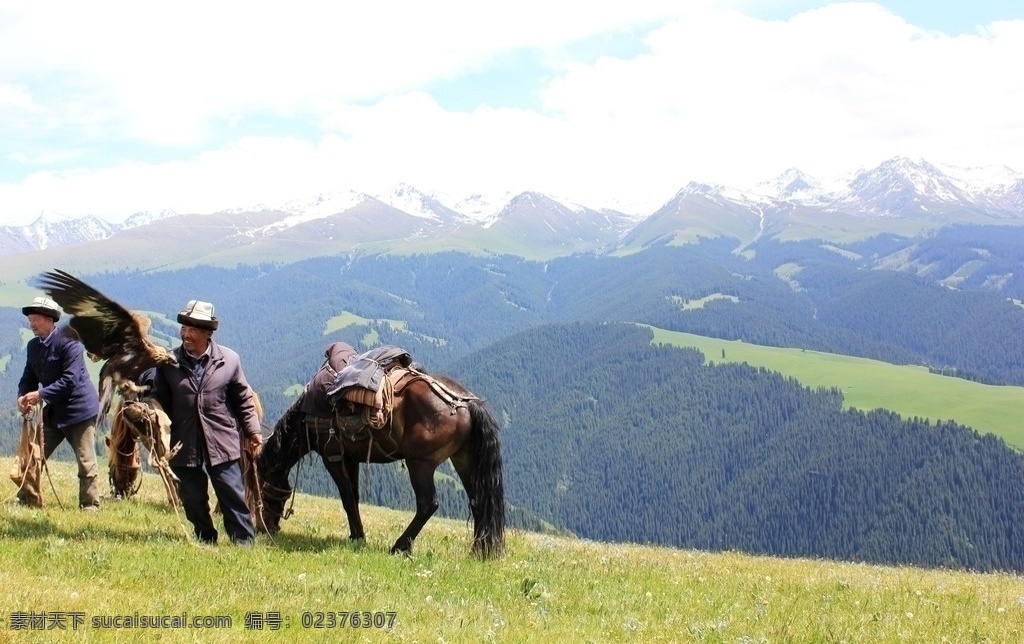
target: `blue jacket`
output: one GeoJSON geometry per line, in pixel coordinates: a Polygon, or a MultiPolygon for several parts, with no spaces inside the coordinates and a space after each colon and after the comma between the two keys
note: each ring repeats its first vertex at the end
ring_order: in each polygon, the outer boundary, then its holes
{"type": "Polygon", "coordinates": [[[18,397],[32,391],[39,390],[41,399],[46,403],[44,410],[44,422],[49,426],[63,429],[91,419],[96,419],[99,413],[98,395],[87,371],[84,359],[84,346],[64,328],[58,327],[46,339],[32,338],[27,345],[27,356],[25,368],[18,386],[18,397]]]}

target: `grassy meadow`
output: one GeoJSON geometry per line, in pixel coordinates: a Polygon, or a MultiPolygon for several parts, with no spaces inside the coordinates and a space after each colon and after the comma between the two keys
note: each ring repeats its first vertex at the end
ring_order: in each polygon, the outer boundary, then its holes
{"type": "MultiPolygon", "coordinates": [[[[50,463],[54,489],[67,508],[59,508],[49,484],[44,485],[48,506],[40,511],[15,505],[10,481],[0,502],[0,642],[319,642],[328,640],[382,642],[1024,642],[1024,578],[1016,575],[899,568],[816,560],[796,560],[595,542],[510,531],[504,558],[482,562],[469,554],[471,528],[465,521],[432,519],[421,534],[412,557],[392,556],[387,551],[411,515],[372,506],[363,509],[369,539],[363,544],[349,543],[338,500],[299,495],[280,535],[260,538],[254,548],[200,546],[186,539],[187,522],[163,502],[160,481],[147,473],[138,497],[128,501],[106,501],[98,514],[76,510],[77,482],[73,463],[50,463]],[[166,621],[199,619],[211,628],[115,628],[109,617],[137,615],[166,621]],[[349,620],[354,610],[360,614],[358,629],[349,620]],[[231,620],[214,629],[213,618],[231,620]],[[75,614],[82,623],[73,631],[75,614]]],[[[4,458],[0,466],[7,473],[12,459],[4,458]]]]}
{"type": "Polygon", "coordinates": [[[1020,413],[1024,406],[1024,387],[987,385],[952,377],[929,373],[926,367],[889,364],[881,361],[810,350],[771,347],[652,328],[654,332],[654,343],[683,347],[695,347],[703,353],[707,363],[739,362],[779,372],[809,387],[835,387],[841,389],[846,407],[863,410],[888,409],[906,418],[918,417],[933,420],[952,420],[982,432],[996,434],[1016,449],[1024,449],[1024,425],[1020,413]]]}

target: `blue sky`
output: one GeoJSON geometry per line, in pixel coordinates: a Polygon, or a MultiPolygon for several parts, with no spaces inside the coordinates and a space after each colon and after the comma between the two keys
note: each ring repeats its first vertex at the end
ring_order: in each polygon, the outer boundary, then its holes
{"type": "MultiPolygon", "coordinates": [[[[974,33],[977,29],[994,21],[1024,18],[1024,3],[1014,0],[904,0],[877,3],[907,22],[924,29],[940,31],[952,36],[974,33]]],[[[785,20],[802,11],[818,8],[837,3],[808,0],[799,0],[771,2],[751,1],[744,3],[733,3],[733,6],[755,17],[774,20],[785,20]]]]}
{"type": "Polygon", "coordinates": [[[353,190],[375,194],[403,182],[454,203],[472,193],[502,196],[531,189],[593,207],[614,207],[640,214],[652,212],[691,180],[748,188],[793,167],[825,180],[901,155],[956,166],[1007,166],[1024,174],[1024,86],[1018,64],[1024,57],[1024,2],[847,2],[704,0],[635,0],[620,7],[582,1],[528,0],[503,4],[450,0],[434,2],[338,3],[180,2],[161,10],[148,3],[0,0],[0,225],[22,225],[40,217],[99,216],[116,222],[138,211],[197,212],[310,199],[318,194],[353,190]]]}

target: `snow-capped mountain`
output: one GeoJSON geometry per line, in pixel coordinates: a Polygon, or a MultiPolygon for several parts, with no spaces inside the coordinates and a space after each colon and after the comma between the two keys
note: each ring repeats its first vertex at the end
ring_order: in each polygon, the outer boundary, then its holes
{"type": "Polygon", "coordinates": [[[123,230],[145,225],[170,217],[176,216],[177,213],[171,210],[165,210],[158,212],[153,212],[145,211],[135,213],[127,218],[124,222],[116,226],[117,230],[123,230]]]}
{"type": "Polygon", "coordinates": [[[594,250],[599,246],[612,244],[618,241],[623,233],[635,223],[625,215],[611,211],[598,211],[581,205],[561,202],[541,193],[527,192],[514,197],[500,212],[488,229],[492,235],[503,235],[518,240],[547,240],[549,244],[561,246],[572,252],[594,250]]]}
{"type": "Polygon", "coordinates": [[[806,174],[797,168],[790,168],[774,179],[759,183],[749,191],[779,201],[784,201],[788,200],[809,203],[820,203],[824,201],[828,201],[831,196],[830,190],[823,185],[819,180],[806,174]]]}
{"type": "Polygon", "coordinates": [[[414,216],[430,219],[440,222],[453,222],[472,221],[473,217],[445,205],[438,197],[426,194],[409,185],[403,183],[398,185],[389,192],[378,193],[374,195],[377,200],[390,206],[414,216]]]}
{"type": "Polygon", "coordinates": [[[875,216],[899,216],[946,212],[952,209],[964,209],[982,211],[994,216],[1022,216],[1019,205],[1014,207],[1014,186],[1024,180],[1024,175],[1004,166],[961,168],[954,166],[941,166],[922,160],[916,161],[903,157],[894,157],[874,168],[858,170],[850,178],[826,183],[810,176],[797,169],[790,169],[774,179],[759,184],[750,191],[773,199],[845,213],[875,216]]]}
{"type": "Polygon", "coordinates": [[[171,210],[158,213],[142,212],[134,214],[121,223],[111,223],[95,216],[89,216],[78,218],[68,218],[56,213],[45,212],[32,223],[22,226],[0,226],[0,256],[93,242],[106,239],[124,230],[146,225],[175,214],[171,210]]]}
{"type": "Polygon", "coordinates": [[[1024,175],[1008,168],[959,168],[896,156],[873,168],[859,170],[846,178],[823,180],[796,168],[747,189],[691,181],[659,209],[640,218],[594,204],[582,205],[536,192],[497,196],[480,194],[459,198],[425,192],[405,183],[372,195],[355,191],[327,192],[277,205],[263,204],[210,214],[138,213],[119,225],[91,216],[71,221],[49,213],[27,226],[0,228],[0,256],[123,238],[132,240],[133,252],[172,252],[172,240],[190,244],[185,257],[200,257],[204,252],[243,261],[247,253],[278,256],[284,261],[300,253],[379,252],[397,248],[414,252],[418,246],[431,253],[444,248],[487,252],[518,252],[531,248],[547,256],[575,252],[602,252],[614,247],[637,248],[662,240],[690,240],[700,237],[727,236],[747,241],[778,235],[829,238],[830,231],[841,227],[846,235],[862,227],[865,236],[885,231],[886,222],[903,222],[902,232],[959,223],[1005,223],[1024,218],[1024,175]],[[165,240],[151,249],[150,238],[165,240]]]}
{"type": "Polygon", "coordinates": [[[235,213],[268,212],[280,212],[281,216],[260,227],[240,231],[242,235],[254,238],[271,236],[308,222],[327,218],[356,207],[370,197],[355,191],[351,191],[322,193],[310,199],[298,199],[274,206],[262,204],[245,208],[234,209],[235,213]]]}
{"type": "Polygon", "coordinates": [[[849,185],[849,191],[830,206],[834,208],[845,208],[852,212],[859,211],[866,214],[887,215],[901,215],[910,211],[925,212],[952,207],[970,207],[971,196],[953,180],[935,166],[926,162],[915,162],[905,158],[899,157],[887,161],[872,170],[859,173],[849,185]]]}
{"type": "Polygon", "coordinates": [[[508,193],[503,193],[499,195],[491,195],[480,193],[476,193],[463,198],[453,199],[453,209],[474,221],[486,227],[494,223],[504,208],[512,199],[515,195],[508,193]]]}
{"type": "Polygon", "coordinates": [[[0,227],[0,254],[9,254],[89,242],[104,239],[114,234],[119,228],[94,216],[89,216],[77,219],[65,219],[51,213],[44,213],[32,223],[24,226],[10,227],[0,227]]]}

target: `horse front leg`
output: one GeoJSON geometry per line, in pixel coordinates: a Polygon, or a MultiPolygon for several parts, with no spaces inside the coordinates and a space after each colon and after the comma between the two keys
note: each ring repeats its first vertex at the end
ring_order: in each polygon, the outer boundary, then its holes
{"type": "Polygon", "coordinates": [[[337,487],[348,522],[350,530],[349,540],[365,540],[365,535],[359,510],[359,461],[352,456],[340,449],[339,452],[328,455],[321,454],[324,464],[337,487]]]}
{"type": "Polygon", "coordinates": [[[407,459],[406,463],[409,473],[410,480],[416,497],[416,510],[413,518],[406,529],[391,548],[391,554],[403,553],[407,555],[411,554],[414,541],[426,523],[438,508],[434,478],[435,464],[423,461],[415,461],[407,459]]]}

